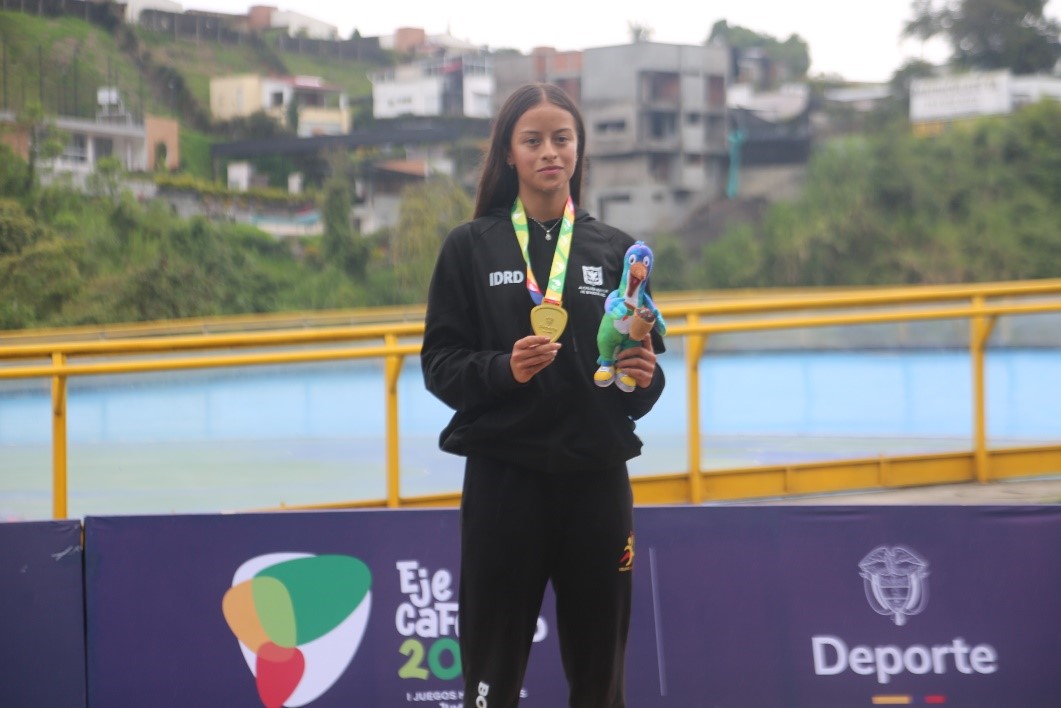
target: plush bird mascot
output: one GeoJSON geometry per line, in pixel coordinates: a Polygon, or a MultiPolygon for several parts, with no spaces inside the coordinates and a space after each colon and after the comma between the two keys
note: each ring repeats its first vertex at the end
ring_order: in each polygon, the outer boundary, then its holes
{"type": "Polygon", "coordinates": [[[647,292],[648,278],[652,268],[653,256],[651,249],[642,241],[638,241],[626,251],[623,271],[619,287],[608,295],[605,304],[605,311],[600,324],[597,337],[599,356],[597,362],[599,366],[594,375],[595,385],[605,388],[613,383],[624,392],[632,392],[636,385],[634,378],[621,370],[615,368],[616,355],[623,349],[639,346],[644,337],[655,328],[662,337],[666,332],[666,324],[647,292]]]}

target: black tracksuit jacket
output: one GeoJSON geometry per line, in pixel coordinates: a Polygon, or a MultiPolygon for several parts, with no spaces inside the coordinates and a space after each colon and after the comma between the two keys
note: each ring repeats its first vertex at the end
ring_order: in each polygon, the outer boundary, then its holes
{"type": "MultiPolygon", "coordinates": [[[[498,210],[453,229],[443,243],[430,286],[421,362],[426,388],[456,412],[439,437],[442,450],[460,455],[484,455],[526,467],[556,471],[614,466],[640,454],[641,442],[634,431],[634,421],[650,411],[664,388],[664,374],[658,366],[651,386],[624,393],[614,385],[601,389],[592,382],[597,363],[596,336],[607,294],[619,286],[626,249],[634,242],[630,235],[596,220],[580,207],[577,211],[562,304],[569,314],[568,325],[559,340],[562,345],[556,360],[524,385],[514,381],[509,362],[514,341],[531,334],[529,314],[533,306],[525,280],[526,266],[507,210],[498,210]]],[[[544,293],[555,241],[548,242],[532,227],[529,250],[539,286],[544,293]]],[[[663,352],[663,341],[653,333],[654,350],[663,352]]]]}

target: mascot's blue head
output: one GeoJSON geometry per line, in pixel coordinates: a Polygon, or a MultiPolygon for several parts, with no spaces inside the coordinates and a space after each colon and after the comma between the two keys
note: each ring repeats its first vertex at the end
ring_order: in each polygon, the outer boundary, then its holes
{"type": "Polygon", "coordinates": [[[637,241],[626,251],[623,272],[620,285],[620,293],[627,302],[633,304],[639,304],[651,271],[653,259],[652,249],[642,241],[637,241]]]}

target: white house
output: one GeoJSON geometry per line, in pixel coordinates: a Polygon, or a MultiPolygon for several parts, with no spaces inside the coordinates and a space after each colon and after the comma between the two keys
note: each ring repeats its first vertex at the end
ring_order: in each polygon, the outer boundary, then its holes
{"type": "Polygon", "coordinates": [[[490,56],[475,53],[445,56],[374,72],[370,77],[373,87],[373,114],[375,118],[395,118],[403,116],[458,116],[488,119],[492,114],[491,109],[495,85],[490,56]]]}

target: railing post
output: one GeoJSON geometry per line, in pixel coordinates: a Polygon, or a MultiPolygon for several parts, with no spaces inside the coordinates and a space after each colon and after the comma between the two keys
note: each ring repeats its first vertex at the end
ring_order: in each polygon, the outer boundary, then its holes
{"type": "MultiPolygon", "coordinates": [[[[387,507],[396,508],[400,506],[400,464],[399,423],[397,385],[404,359],[403,355],[390,355],[385,358],[386,454],[387,488],[387,507]]],[[[392,333],[384,336],[385,345],[392,347],[397,345],[397,338],[392,333]]]]}
{"type": "Polygon", "coordinates": [[[52,437],[53,449],[52,453],[53,481],[53,519],[65,519],[68,513],[67,504],[68,499],[67,476],[67,377],[60,373],[66,362],[66,356],[60,353],[52,353],[52,364],[58,372],[52,378],[51,396],[52,400],[52,437]]]}
{"type": "MultiPolygon", "coordinates": [[[[697,334],[689,334],[686,339],[685,357],[687,388],[686,392],[688,429],[687,434],[688,445],[687,454],[690,496],[691,503],[698,504],[702,502],[703,498],[701,475],[701,461],[699,361],[707,342],[707,335],[697,334]]],[[[687,319],[689,325],[694,328],[698,323],[698,316],[692,313],[687,319]]]]}
{"type": "MultiPolygon", "coordinates": [[[[996,320],[995,316],[986,317],[981,314],[971,317],[970,336],[970,352],[972,360],[973,389],[974,467],[977,479],[981,483],[987,483],[990,477],[986,439],[986,402],[985,357],[986,344],[992,332],[996,320]]],[[[983,295],[977,295],[972,298],[973,309],[981,309],[985,302],[983,295]]]]}

